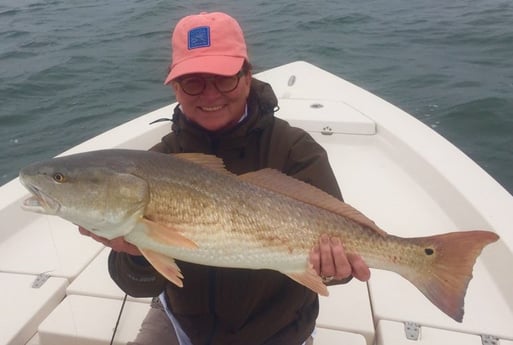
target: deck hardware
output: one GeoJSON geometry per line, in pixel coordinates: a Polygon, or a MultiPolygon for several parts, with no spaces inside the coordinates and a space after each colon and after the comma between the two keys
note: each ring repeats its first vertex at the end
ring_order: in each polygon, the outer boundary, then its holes
{"type": "Polygon", "coordinates": [[[296,76],[295,75],[291,75],[288,80],[287,86],[288,85],[290,87],[294,85],[296,80],[296,76]]]}
{"type": "Polygon", "coordinates": [[[500,339],[497,337],[490,335],[481,335],[482,343],[484,345],[499,345],[500,343],[500,339]]]}
{"type": "Polygon", "coordinates": [[[313,103],[309,106],[314,109],[319,109],[324,107],[324,105],[320,103],[313,103]]]}
{"type": "Polygon", "coordinates": [[[323,127],[323,128],[321,132],[322,135],[330,135],[334,134],[334,133],[331,127],[330,126],[327,126],[323,127]]]}
{"type": "Polygon", "coordinates": [[[31,287],[34,288],[40,288],[50,277],[50,276],[47,272],[43,272],[43,273],[38,274],[33,282],[31,287]]]}
{"type": "Polygon", "coordinates": [[[420,335],[421,325],[417,323],[413,322],[404,322],[404,327],[406,338],[410,340],[415,340],[415,341],[419,340],[420,335]]]}

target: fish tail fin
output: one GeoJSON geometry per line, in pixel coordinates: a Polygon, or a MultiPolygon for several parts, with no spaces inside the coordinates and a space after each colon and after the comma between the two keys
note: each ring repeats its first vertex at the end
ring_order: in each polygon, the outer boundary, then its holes
{"type": "Polygon", "coordinates": [[[326,286],[323,282],[321,277],[316,272],[311,264],[308,264],[307,269],[303,272],[293,272],[285,273],[288,277],[300,284],[323,296],[328,296],[329,294],[328,290],[326,286]]]}
{"type": "Polygon", "coordinates": [[[458,322],[462,322],[464,311],[464,299],[468,285],[472,277],[473,267],[477,258],[485,246],[499,239],[495,233],[486,231],[469,231],[465,232],[456,232],[426,237],[407,239],[423,247],[424,265],[419,269],[406,269],[398,272],[418,288],[430,301],[446,314],[458,322]]]}

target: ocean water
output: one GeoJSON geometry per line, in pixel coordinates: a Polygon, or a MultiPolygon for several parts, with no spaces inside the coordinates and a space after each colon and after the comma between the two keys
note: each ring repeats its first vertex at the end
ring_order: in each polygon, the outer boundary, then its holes
{"type": "Polygon", "coordinates": [[[239,20],[245,32],[251,58],[256,72],[296,60],[306,60],[369,90],[410,113],[446,137],[472,158],[513,193],[513,2],[509,0],[454,0],[450,1],[398,0],[327,1],[283,0],[198,1],[188,2],[169,0],[1,0],[0,9],[0,185],[14,178],[21,167],[35,160],[51,157],[105,130],[174,101],[171,90],[162,84],[170,58],[169,41],[171,29],[179,18],[190,13],[219,10],[228,12],[239,20]]]}

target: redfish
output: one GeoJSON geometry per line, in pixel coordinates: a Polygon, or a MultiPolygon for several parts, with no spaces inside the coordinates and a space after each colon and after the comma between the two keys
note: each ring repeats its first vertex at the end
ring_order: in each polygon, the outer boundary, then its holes
{"type": "Polygon", "coordinates": [[[396,272],[408,280],[441,310],[455,320],[462,322],[464,299],[475,261],[485,246],[500,238],[492,231],[461,231],[425,237],[405,238],[389,235],[368,218],[349,205],[310,185],[271,169],[265,169],[238,176],[227,171],[219,158],[202,154],[167,154],[134,150],[102,150],[56,158],[30,165],[20,170],[20,180],[33,195],[23,203],[26,210],[45,214],[56,215],[81,226],[100,236],[110,239],[121,236],[138,247],[147,259],[159,272],[176,285],[183,286],[183,276],[174,259],[211,266],[277,270],[321,295],[328,295],[327,288],[309,263],[309,253],[322,234],[339,237],[344,245],[346,252],[361,255],[369,267],[396,272]]]}

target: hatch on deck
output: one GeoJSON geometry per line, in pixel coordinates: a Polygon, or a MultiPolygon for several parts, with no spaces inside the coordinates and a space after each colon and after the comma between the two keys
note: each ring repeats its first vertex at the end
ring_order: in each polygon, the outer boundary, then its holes
{"type": "Polygon", "coordinates": [[[302,128],[309,132],[315,132],[327,135],[338,133],[339,134],[372,135],[376,134],[376,123],[366,116],[357,110],[343,102],[339,101],[298,99],[279,99],[279,111],[275,114],[281,118],[288,121],[291,125],[302,128]]]}

